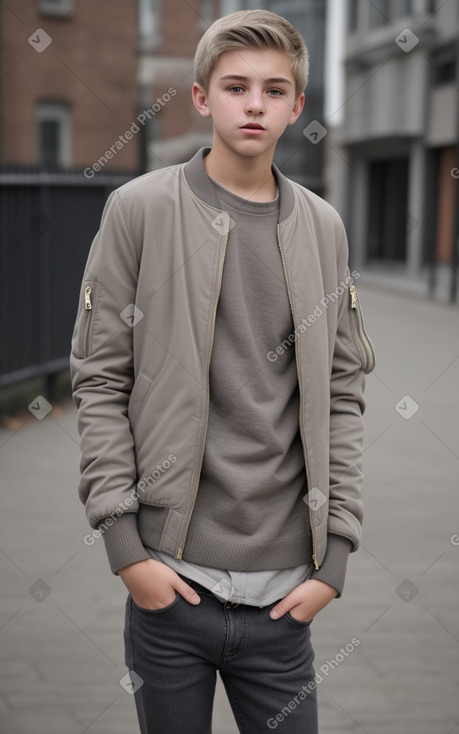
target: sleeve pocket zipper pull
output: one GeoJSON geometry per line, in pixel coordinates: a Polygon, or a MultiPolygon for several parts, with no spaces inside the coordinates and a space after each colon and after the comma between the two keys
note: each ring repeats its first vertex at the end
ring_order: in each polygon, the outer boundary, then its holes
{"type": "Polygon", "coordinates": [[[90,310],[92,309],[91,296],[92,290],[91,286],[87,286],[85,289],[84,295],[85,307],[86,310],[90,310]]]}
{"type": "Polygon", "coordinates": [[[356,289],[355,285],[350,285],[349,287],[351,299],[351,309],[357,309],[357,300],[356,289]]]}

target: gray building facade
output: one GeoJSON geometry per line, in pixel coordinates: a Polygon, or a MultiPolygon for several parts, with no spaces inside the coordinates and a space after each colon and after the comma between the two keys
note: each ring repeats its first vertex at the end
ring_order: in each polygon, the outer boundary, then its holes
{"type": "Polygon", "coordinates": [[[458,134],[458,76],[459,4],[454,0],[390,0],[383,2],[370,2],[366,0],[347,0],[347,34],[345,54],[345,87],[344,122],[337,136],[342,153],[344,180],[343,211],[351,244],[352,263],[355,268],[365,273],[366,277],[393,283],[425,293],[430,292],[444,299],[452,298],[457,278],[455,202],[459,175],[457,154],[458,134]]]}

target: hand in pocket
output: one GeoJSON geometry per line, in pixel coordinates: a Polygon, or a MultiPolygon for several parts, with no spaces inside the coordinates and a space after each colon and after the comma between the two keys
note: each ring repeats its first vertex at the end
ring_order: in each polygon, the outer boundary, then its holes
{"type": "Polygon", "coordinates": [[[188,603],[196,605],[200,603],[200,597],[175,571],[163,563],[152,559],[147,559],[122,568],[118,572],[133,600],[137,605],[145,609],[154,610],[162,609],[172,604],[178,592],[188,603]]]}

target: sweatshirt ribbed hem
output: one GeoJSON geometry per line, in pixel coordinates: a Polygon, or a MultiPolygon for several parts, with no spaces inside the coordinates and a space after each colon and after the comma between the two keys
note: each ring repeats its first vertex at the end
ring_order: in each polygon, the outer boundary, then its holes
{"type": "Polygon", "coordinates": [[[244,542],[232,540],[228,538],[210,536],[190,528],[182,558],[191,563],[234,571],[256,571],[282,569],[310,563],[312,555],[311,533],[293,538],[268,542],[244,542]]]}

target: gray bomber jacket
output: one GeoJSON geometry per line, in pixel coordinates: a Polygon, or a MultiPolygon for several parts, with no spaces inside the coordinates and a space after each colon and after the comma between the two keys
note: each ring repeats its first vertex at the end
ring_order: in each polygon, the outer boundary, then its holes
{"type": "MultiPolygon", "coordinates": [[[[149,557],[146,546],[186,559],[186,536],[197,493],[206,437],[209,396],[209,372],[216,312],[230,225],[229,215],[221,210],[202,161],[207,149],[201,149],[190,162],[143,175],[110,194],[86,264],[72,344],[70,366],[82,448],[80,494],[94,538],[103,534],[112,571],[149,557]]],[[[325,557],[329,533],[347,538],[354,552],[359,546],[363,513],[361,502],[364,374],[374,369],[374,351],[365,329],[357,293],[348,268],[348,249],[344,227],[338,214],[328,203],[275,170],[280,190],[280,214],[277,234],[295,330],[277,350],[295,348],[300,394],[300,424],[309,492],[305,507],[311,526],[314,565],[317,570],[325,557]]],[[[277,358],[274,350],[266,359],[277,358]]]]}

